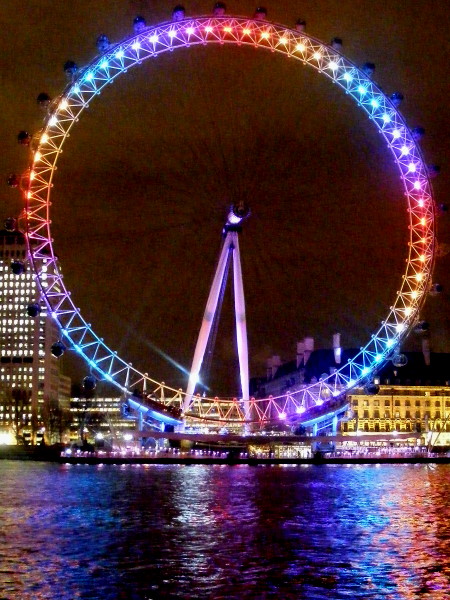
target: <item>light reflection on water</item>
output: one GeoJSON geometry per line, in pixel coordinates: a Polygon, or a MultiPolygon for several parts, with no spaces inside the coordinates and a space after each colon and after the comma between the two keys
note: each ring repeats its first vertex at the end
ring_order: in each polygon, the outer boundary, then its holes
{"type": "Polygon", "coordinates": [[[161,598],[233,600],[250,599],[300,599],[447,600],[450,596],[450,466],[404,466],[396,465],[304,468],[201,466],[60,466],[49,464],[0,461],[0,599],[19,600],[156,600],[161,598]]]}

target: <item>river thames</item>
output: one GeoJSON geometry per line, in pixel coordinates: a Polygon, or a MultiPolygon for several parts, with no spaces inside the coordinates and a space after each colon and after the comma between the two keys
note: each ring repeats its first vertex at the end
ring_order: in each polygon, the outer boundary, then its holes
{"type": "Polygon", "coordinates": [[[216,600],[265,599],[339,599],[442,600],[450,598],[450,465],[305,466],[285,467],[141,465],[114,466],[60,465],[45,463],[0,461],[0,600],[100,600],[212,599],[216,600]]]}

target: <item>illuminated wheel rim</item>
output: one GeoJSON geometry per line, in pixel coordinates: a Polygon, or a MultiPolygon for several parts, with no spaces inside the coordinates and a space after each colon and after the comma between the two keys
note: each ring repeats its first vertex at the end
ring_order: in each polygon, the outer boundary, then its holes
{"type": "MultiPolygon", "coordinates": [[[[61,329],[62,336],[84,359],[96,375],[115,385],[124,392],[136,387],[159,389],[164,393],[180,398],[180,392],[137,370],[111,350],[84,319],[65,286],[52,245],[50,212],[53,175],[64,143],[71,129],[83,111],[105,86],[132,67],[152,57],[181,48],[197,45],[229,44],[256,47],[280,53],[311,67],[333,81],[363,109],[385,139],[398,169],[406,200],[409,234],[409,249],[401,286],[386,318],[359,353],[333,374],[290,395],[270,399],[279,415],[283,415],[287,406],[299,412],[322,399],[344,395],[346,391],[367,381],[389,358],[415,324],[430,287],[435,251],[435,213],[431,187],[421,151],[404,119],[392,102],[370,78],[335,49],[304,33],[264,21],[235,17],[198,17],[149,27],[113,46],[82,69],[61,95],[46,120],[33,153],[28,187],[26,191],[27,237],[29,254],[39,289],[50,313],[61,329]]],[[[252,404],[254,420],[264,421],[269,418],[268,403],[261,400],[252,404]]],[[[235,421],[244,420],[244,415],[236,401],[219,414],[235,421]]]]}

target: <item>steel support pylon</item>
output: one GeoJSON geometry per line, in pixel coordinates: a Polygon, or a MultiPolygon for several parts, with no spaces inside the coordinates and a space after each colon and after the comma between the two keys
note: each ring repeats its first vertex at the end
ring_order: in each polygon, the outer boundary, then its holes
{"type": "Polygon", "coordinates": [[[183,412],[187,413],[191,405],[196,386],[199,380],[200,371],[216,314],[219,296],[227,272],[226,267],[232,252],[235,316],[241,388],[245,417],[249,420],[249,377],[247,333],[243,281],[238,236],[238,231],[228,230],[225,237],[215,274],[207,302],[195,350],[185,397],[183,405],[183,412]]]}

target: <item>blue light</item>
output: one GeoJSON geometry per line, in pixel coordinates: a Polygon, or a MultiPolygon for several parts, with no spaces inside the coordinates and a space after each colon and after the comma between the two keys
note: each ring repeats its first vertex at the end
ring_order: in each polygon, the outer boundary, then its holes
{"type": "Polygon", "coordinates": [[[395,340],[393,339],[389,339],[388,341],[387,339],[386,346],[387,348],[391,348],[395,343],[395,340]]]}
{"type": "Polygon", "coordinates": [[[361,372],[362,375],[367,375],[370,371],[370,369],[368,367],[364,367],[361,372]]]}
{"type": "Polygon", "coordinates": [[[124,52],[123,50],[119,50],[115,55],[116,58],[120,59],[124,57],[124,52]]]}
{"type": "Polygon", "coordinates": [[[105,60],[101,62],[100,67],[100,68],[105,69],[107,69],[109,65],[108,66],[108,61],[105,60]]]}
{"type": "Polygon", "coordinates": [[[377,354],[375,357],[375,362],[379,363],[382,359],[382,355],[381,354],[377,354]]]}
{"type": "Polygon", "coordinates": [[[363,95],[367,93],[367,89],[363,86],[359,86],[357,90],[361,95],[363,95]]]}
{"type": "Polygon", "coordinates": [[[353,76],[348,72],[346,72],[343,76],[344,80],[348,82],[351,82],[353,80],[353,76]]]}
{"type": "Polygon", "coordinates": [[[56,312],[52,312],[51,315],[53,319],[57,319],[58,315],[56,312]]]}
{"type": "Polygon", "coordinates": [[[65,329],[63,329],[61,330],[63,335],[66,336],[68,336],[69,335],[67,330],[65,329]]]}
{"type": "Polygon", "coordinates": [[[375,99],[374,98],[371,102],[372,107],[374,108],[378,108],[379,106],[379,102],[375,99]]]}
{"type": "Polygon", "coordinates": [[[348,382],[348,387],[351,387],[355,385],[355,381],[351,379],[348,382]]]}
{"type": "Polygon", "coordinates": [[[79,353],[82,353],[82,350],[80,346],[76,345],[74,346],[75,350],[79,353]]]}
{"type": "Polygon", "coordinates": [[[383,116],[383,121],[386,123],[390,123],[391,121],[391,117],[386,112],[383,116]]]}
{"type": "Polygon", "coordinates": [[[108,374],[105,374],[105,379],[111,382],[113,382],[113,378],[108,374]]]}
{"type": "Polygon", "coordinates": [[[80,87],[77,85],[75,85],[73,89],[73,93],[78,94],[80,93],[80,87]]]}
{"type": "Polygon", "coordinates": [[[85,77],[86,81],[92,81],[94,77],[93,73],[92,72],[88,72],[85,77]]]}
{"type": "Polygon", "coordinates": [[[96,365],[95,361],[91,360],[89,360],[89,363],[91,367],[96,367],[96,365]]]}

